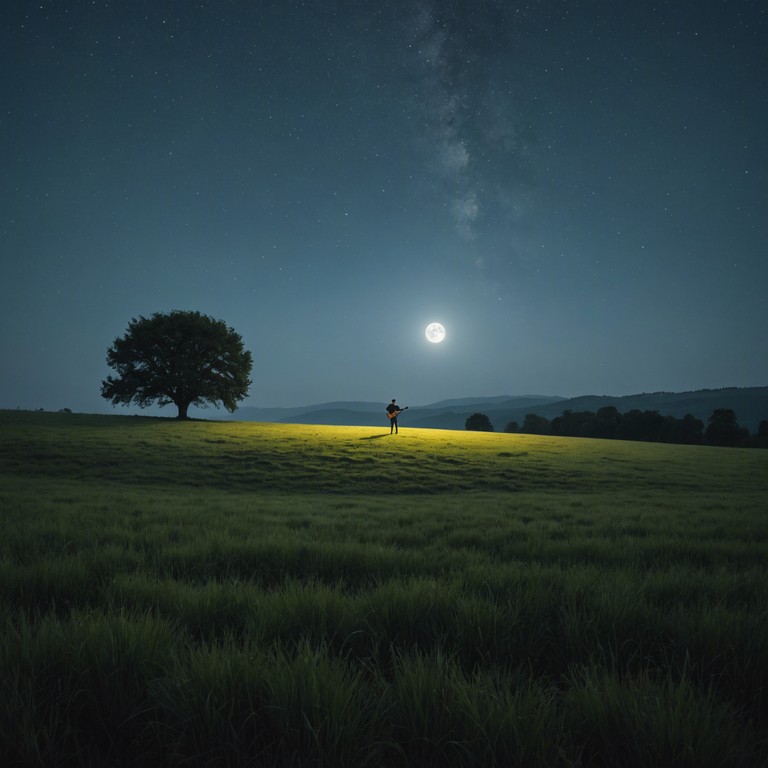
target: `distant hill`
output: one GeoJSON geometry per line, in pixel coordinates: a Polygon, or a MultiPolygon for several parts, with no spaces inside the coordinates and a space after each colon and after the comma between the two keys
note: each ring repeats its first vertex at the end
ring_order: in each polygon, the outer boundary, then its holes
{"type": "Polygon", "coordinates": [[[378,413],[383,411],[384,406],[377,402],[347,401],[338,401],[315,405],[287,408],[273,407],[275,408],[241,407],[229,418],[238,420],[262,422],[305,423],[321,423],[347,425],[367,424],[371,422],[347,421],[306,421],[295,418],[304,415],[311,419],[312,414],[351,413],[378,413]]]}
{"type": "Polygon", "coordinates": [[[403,422],[415,427],[451,429],[464,429],[466,420],[472,413],[481,412],[489,416],[499,432],[511,419],[497,425],[491,414],[503,414],[509,412],[538,412],[545,408],[558,408],[560,403],[567,402],[565,398],[548,396],[526,395],[524,396],[509,396],[482,398],[466,398],[454,400],[447,400],[414,409],[403,417],[403,422]]]}
{"type": "MultiPolygon", "coordinates": [[[[526,414],[533,413],[551,419],[562,414],[564,410],[596,412],[600,407],[615,406],[622,414],[634,409],[655,411],[678,418],[690,414],[706,422],[715,408],[729,408],[735,411],[740,425],[755,433],[760,421],[768,418],[768,387],[709,389],[679,393],[663,392],[645,393],[625,396],[587,395],[574,398],[535,395],[464,398],[445,400],[422,406],[412,406],[401,418],[401,425],[406,426],[441,429],[464,429],[466,419],[476,411],[486,414],[497,431],[502,431],[510,421],[523,422],[526,414]]],[[[362,426],[387,425],[384,410],[386,403],[354,401],[341,401],[291,408],[270,408],[242,407],[229,418],[247,421],[362,426]]]]}
{"type": "MultiPolygon", "coordinates": [[[[268,408],[246,407],[239,408],[230,418],[240,420],[270,422],[338,425],[362,426],[387,424],[384,413],[386,403],[351,401],[342,401],[290,408],[268,408]]],[[[408,412],[401,418],[411,426],[451,429],[463,429],[467,416],[481,409],[497,408],[503,406],[522,408],[532,408],[562,401],[560,397],[528,395],[524,396],[503,396],[447,400],[424,406],[410,406],[408,412]]]]}

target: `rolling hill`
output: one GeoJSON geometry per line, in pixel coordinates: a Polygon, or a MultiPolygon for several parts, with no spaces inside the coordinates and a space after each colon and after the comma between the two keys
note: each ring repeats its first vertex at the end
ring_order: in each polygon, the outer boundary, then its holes
{"type": "MultiPolygon", "coordinates": [[[[707,389],[680,393],[664,392],[644,393],[624,396],[588,395],[571,398],[537,395],[453,398],[422,406],[413,406],[400,418],[403,426],[443,429],[463,429],[467,418],[475,412],[486,413],[497,431],[502,431],[511,420],[521,424],[529,412],[551,419],[562,414],[565,410],[594,412],[605,406],[615,406],[622,414],[635,409],[655,411],[678,418],[690,414],[706,423],[713,410],[720,408],[734,409],[740,424],[755,433],[760,421],[768,418],[768,387],[733,388],[707,389]]],[[[246,421],[360,426],[386,424],[384,410],[386,403],[355,401],[340,401],[292,408],[267,408],[245,407],[239,409],[231,418],[246,421]]]]}

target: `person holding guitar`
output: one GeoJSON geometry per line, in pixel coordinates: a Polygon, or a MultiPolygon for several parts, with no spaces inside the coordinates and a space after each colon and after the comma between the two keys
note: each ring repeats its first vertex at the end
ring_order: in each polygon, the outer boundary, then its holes
{"type": "Polygon", "coordinates": [[[390,434],[399,432],[398,427],[398,416],[402,411],[407,409],[407,406],[401,409],[396,403],[396,399],[393,398],[390,404],[386,408],[387,416],[390,421],[390,434]]]}

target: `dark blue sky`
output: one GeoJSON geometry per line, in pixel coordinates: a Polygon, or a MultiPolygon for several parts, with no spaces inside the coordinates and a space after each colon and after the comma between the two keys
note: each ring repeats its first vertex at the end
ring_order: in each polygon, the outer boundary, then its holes
{"type": "Polygon", "coordinates": [[[298,405],[345,399],[424,404],[445,398],[507,394],[613,394],[768,384],[768,257],[768,21],[765,3],[704,0],[693,2],[508,2],[500,0],[369,2],[336,1],[66,2],[6,3],[0,14],[1,112],[0,117],[1,407],[113,411],[99,395],[107,348],[133,317],[175,309],[196,309],[234,326],[255,358],[249,406],[298,405]],[[436,346],[425,341],[424,327],[433,320],[445,324],[448,338],[436,346]]]}

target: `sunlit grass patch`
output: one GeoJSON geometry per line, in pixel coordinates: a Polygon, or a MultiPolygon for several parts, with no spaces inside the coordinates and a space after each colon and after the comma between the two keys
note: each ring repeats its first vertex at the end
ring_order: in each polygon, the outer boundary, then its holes
{"type": "Polygon", "coordinates": [[[310,426],[235,422],[178,422],[171,420],[5,412],[0,414],[7,437],[0,445],[3,459],[16,476],[95,482],[101,485],[178,489],[191,488],[253,492],[269,490],[312,493],[417,494],[471,491],[599,493],[624,486],[648,492],[695,493],[701,490],[703,477],[710,492],[724,493],[735,487],[745,496],[761,487],[756,475],[765,469],[764,452],[739,450],[725,452],[710,448],[534,436],[417,429],[403,430],[399,436],[371,440],[379,428],[310,426]]]}

